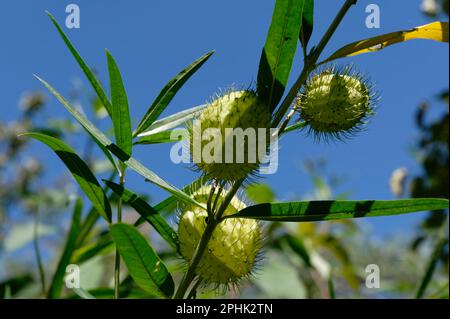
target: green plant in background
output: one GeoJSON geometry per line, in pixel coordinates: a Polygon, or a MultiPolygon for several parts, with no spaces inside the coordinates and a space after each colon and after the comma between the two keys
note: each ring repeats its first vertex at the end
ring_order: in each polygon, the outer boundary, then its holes
{"type": "MultiPolygon", "coordinates": [[[[393,44],[417,38],[448,42],[448,23],[436,22],[410,30],[395,32],[349,44],[322,61],[321,54],[349,10],[358,1],[347,0],[317,45],[308,50],[308,42],[313,30],[314,0],[277,0],[267,38],[261,56],[255,92],[231,92],[207,105],[199,106],[159,119],[161,114],[181,87],[209,58],[213,52],[209,52],[184,69],[163,88],[136,128],[132,130],[127,96],[118,66],[110,53],[106,51],[110,84],[110,98],[105,92],[98,80],[73,46],[53,17],[49,15],[67,46],[87,77],[113,124],[114,142],[47,82],[36,76],[87,132],[114,168],[110,178],[101,181],[91,170],[88,164],[69,146],[60,139],[41,132],[24,133],[20,136],[35,138],[50,147],[65,164],[92,205],[87,215],[83,216],[81,198],[75,206],[71,225],[63,251],[49,287],[42,281],[43,290],[49,298],[61,297],[66,266],[70,263],[80,263],[115,247],[114,288],[113,294],[108,291],[105,295],[116,298],[134,296],[131,292],[134,283],[145,292],[145,296],[169,298],[194,298],[200,285],[212,289],[233,284],[241,284],[240,279],[251,274],[260,248],[260,221],[303,223],[313,221],[348,220],[354,218],[393,215],[420,211],[448,209],[448,200],[441,198],[419,198],[408,200],[379,201],[373,200],[356,201],[342,200],[275,202],[271,199],[246,207],[236,195],[243,186],[251,187],[255,180],[247,178],[257,167],[245,162],[222,167],[218,164],[198,165],[203,172],[201,178],[182,189],[177,188],[135,159],[133,153],[134,145],[172,142],[171,132],[180,125],[190,126],[193,120],[199,119],[207,125],[222,128],[251,127],[276,128],[279,135],[303,128],[328,137],[342,136],[355,130],[373,113],[373,89],[357,75],[327,67],[314,76],[319,66],[340,58],[379,50],[393,44]],[[144,223],[150,224],[173,251],[181,254],[187,260],[186,271],[178,282],[172,278],[173,271],[137,228],[144,223]],[[126,174],[129,168],[171,194],[167,199],[151,207],[145,199],[125,186],[126,174]],[[304,66],[292,87],[284,94],[299,41],[304,55],[304,66]],[[86,242],[100,217],[110,228],[93,245],[86,242]],[[140,216],[133,225],[121,222],[124,206],[131,206],[140,216]],[[182,211],[178,232],[169,225],[164,216],[178,208],[182,211]],[[125,263],[130,277],[121,279],[121,258],[125,263]],[[288,125],[297,111],[299,118],[296,124],[288,125]]],[[[303,256],[308,267],[318,263],[318,258],[308,254],[304,244],[296,237],[287,236],[276,239],[279,247],[287,247],[303,256]]],[[[318,236],[317,241],[332,247],[337,240],[318,236]]],[[[329,287],[329,297],[334,297],[332,279],[324,284],[329,287]]],[[[92,295],[78,288],[77,293],[84,298],[92,295]]],[[[313,269],[310,277],[317,278],[313,269]]],[[[347,268],[347,275],[351,278],[351,271],[347,268]]]]}

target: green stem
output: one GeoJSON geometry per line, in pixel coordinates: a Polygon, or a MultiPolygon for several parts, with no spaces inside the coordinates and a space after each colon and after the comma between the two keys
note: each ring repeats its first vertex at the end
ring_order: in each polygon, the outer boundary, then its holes
{"type": "Polygon", "coordinates": [[[416,299],[420,299],[423,297],[436,269],[440,256],[443,250],[448,243],[448,238],[445,233],[445,229],[448,229],[448,224],[446,221],[441,227],[439,231],[436,244],[434,248],[427,266],[426,271],[416,294],[416,299]]]}
{"type": "MultiPolygon", "coordinates": [[[[115,257],[115,261],[114,282],[114,298],[119,300],[120,296],[120,257],[118,249],[116,247],[115,257]]],[[[123,198],[119,197],[117,205],[117,223],[120,223],[122,220],[122,199],[123,198]]],[[[124,184],[125,167],[123,166],[122,165],[120,176],[120,185],[123,186],[124,184]]]]}
{"type": "Polygon", "coordinates": [[[216,196],[212,207],[212,211],[215,212],[216,210],[216,209],[218,202],[219,199],[223,190],[224,185],[220,185],[216,196]]]}
{"type": "Polygon", "coordinates": [[[303,69],[297,80],[291,88],[275,114],[275,116],[272,122],[272,127],[276,127],[281,121],[291,105],[298,93],[302,87],[306,82],[310,73],[316,66],[317,61],[325,47],[328,43],[351,6],[356,4],[358,0],[347,0],[342,7],[328,29],[324,35],[316,48],[312,50],[309,55],[305,59],[305,64],[303,69]]]}
{"type": "Polygon", "coordinates": [[[35,219],[33,233],[34,241],[33,239],[33,244],[37,263],[39,274],[41,286],[41,291],[44,296],[46,295],[46,285],[45,274],[41,256],[40,251],[38,238],[39,236],[38,230],[39,224],[39,209],[38,209],[35,214],[35,219]]]}

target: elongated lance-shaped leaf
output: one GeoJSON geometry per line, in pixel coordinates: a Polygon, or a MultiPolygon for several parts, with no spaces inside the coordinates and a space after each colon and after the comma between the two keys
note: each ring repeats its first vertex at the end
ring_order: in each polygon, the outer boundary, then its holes
{"type": "Polygon", "coordinates": [[[177,127],[191,120],[200,112],[207,107],[207,104],[203,104],[192,108],[187,109],[164,118],[156,121],[145,131],[137,135],[141,137],[169,130],[177,127]]]}
{"type": "Polygon", "coordinates": [[[91,70],[88,66],[84,61],[63,31],[62,29],[56,21],[54,17],[48,12],[46,12],[57,29],[63,40],[77,62],[83,71],[98,97],[106,109],[109,115],[111,116],[111,104],[101,85],[91,70]]]}
{"type": "Polygon", "coordinates": [[[288,126],[283,130],[282,134],[297,130],[299,130],[306,126],[306,122],[302,121],[304,122],[301,122],[288,126]]]}
{"type": "Polygon", "coordinates": [[[49,299],[58,298],[60,297],[67,265],[69,264],[74,251],[75,251],[77,238],[81,225],[82,201],[79,197],[75,204],[73,213],[71,226],[69,231],[64,249],[59,261],[50,287],[47,296],[49,299]]]}
{"type": "Polygon", "coordinates": [[[132,150],[132,135],[130,117],[128,104],[128,100],[119,69],[114,59],[110,53],[106,51],[110,81],[111,99],[112,105],[111,112],[115,136],[116,142],[120,149],[124,151],[126,154],[131,156],[132,150]]]}
{"type": "Polygon", "coordinates": [[[410,30],[400,31],[390,33],[355,42],[347,45],[338,50],[320,64],[326,63],[340,58],[354,56],[365,53],[376,52],[389,46],[395,44],[415,39],[425,39],[448,43],[449,39],[449,27],[448,22],[435,22],[425,25],[416,27],[410,30]]]}
{"type": "Polygon", "coordinates": [[[53,150],[64,163],[69,170],[70,171],[80,187],[98,212],[104,217],[106,221],[111,222],[111,208],[108,200],[102,188],[94,175],[85,162],[67,145],[63,142],[50,136],[39,133],[29,133],[25,133],[20,135],[34,138],[45,144],[53,150]]]}
{"type": "Polygon", "coordinates": [[[135,193],[127,189],[120,185],[108,180],[104,180],[105,184],[114,191],[117,195],[123,199],[123,201],[135,209],[144,219],[150,223],[161,236],[163,238],[167,241],[167,243],[178,251],[179,247],[177,234],[167,223],[164,218],[159,215],[158,211],[151,206],[141,197],[135,193]]]}
{"type": "Polygon", "coordinates": [[[305,51],[306,51],[308,43],[311,37],[313,31],[314,19],[314,0],[305,0],[302,19],[302,24],[300,32],[300,37],[299,37],[302,45],[305,51]]]}
{"type": "Polygon", "coordinates": [[[257,91],[259,95],[267,104],[270,109],[274,110],[283,95],[289,76],[296,50],[302,22],[302,17],[305,0],[276,0],[273,16],[264,47],[261,56],[257,80],[257,91]]]}
{"type": "Polygon", "coordinates": [[[191,76],[205,63],[214,52],[215,51],[210,51],[195,61],[183,70],[166,84],[148,110],[137,127],[133,134],[135,136],[144,131],[157,119],[167,106],[173,98],[178,91],[191,76]]]}
{"type": "MultiPolygon", "coordinates": [[[[79,234],[78,233],[76,244],[76,248],[81,247],[93,228],[97,222],[100,216],[93,206],[91,207],[84,218],[81,223],[79,234]]],[[[118,174],[118,170],[116,170],[111,172],[111,173],[108,177],[109,180],[113,180],[118,174]]],[[[107,196],[110,203],[112,198],[112,194],[108,194],[108,190],[105,186],[104,191],[107,196]]]]}
{"type": "Polygon", "coordinates": [[[336,295],[334,286],[333,279],[332,275],[331,274],[328,280],[328,284],[327,282],[329,297],[331,299],[336,299],[336,295]]]}
{"type": "Polygon", "coordinates": [[[294,252],[298,255],[305,264],[306,267],[313,267],[313,264],[312,264],[310,255],[302,240],[287,234],[277,238],[276,243],[279,244],[287,244],[288,247],[294,252]]]}
{"type": "Polygon", "coordinates": [[[176,129],[174,130],[164,131],[140,137],[134,144],[147,144],[168,143],[177,142],[188,138],[188,132],[184,129],[176,129]]]}
{"type": "Polygon", "coordinates": [[[83,115],[79,112],[60,94],[49,84],[45,81],[37,76],[35,76],[58,100],[71,114],[88,133],[100,144],[111,152],[129,167],[144,177],[149,181],[155,184],[171,193],[176,197],[185,202],[191,203],[203,209],[203,206],[193,199],[188,195],[164,180],[133,158],[127,154],[116,145],[104,134],[98,129],[83,115]]]}
{"type": "MultiPolygon", "coordinates": [[[[416,299],[421,299],[423,296],[427,288],[430,283],[432,278],[443,252],[448,244],[450,240],[446,237],[444,228],[439,231],[439,236],[431,255],[430,259],[428,262],[424,276],[419,286],[419,288],[416,294],[416,299]]],[[[448,224],[446,228],[448,229],[448,224]]]]}
{"type": "Polygon", "coordinates": [[[166,267],[140,232],[130,225],[124,224],[115,224],[110,227],[112,237],[116,245],[120,255],[123,259],[131,276],[139,287],[152,294],[156,293],[163,297],[171,297],[174,291],[174,283],[172,278],[166,267]]]}
{"type": "Polygon", "coordinates": [[[310,201],[262,204],[247,207],[235,214],[223,218],[245,218],[274,221],[287,222],[300,222],[330,220],[367,217],[385,216],[432,210],[447,209],[449,204],[448,199],[432,199],[381,200],[345,201],[310,201]]]}

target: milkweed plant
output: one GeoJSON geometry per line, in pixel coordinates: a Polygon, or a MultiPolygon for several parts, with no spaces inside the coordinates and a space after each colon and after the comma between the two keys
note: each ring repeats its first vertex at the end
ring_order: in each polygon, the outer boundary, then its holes
{"type": "Polygon", "coordinates": [[[266,236],[262,222],[298,223],[382,216],[448,208],[448,199],[420,198],[401,200],[387,200],[270,202],[252,205],[242,197],[241,189],[256,182],[264,172],[272,154],[277,151],[277,139],[296,130],[306,132],[297,136],[321,141],[346,139],[362,130],[376,113],[380,98],[368,75],[359,73],[355,66],[343,65],[336,60],[365,53],[374,53],[390,45],[417,38],[448,42],[448,23],[435,22],[408,30],[394,32],[348,44],[324,60],[322,53],[348,12],[358,0],[346,0],[319,42],[313,45],[309,43],[314,24],[314,0],[276,0],[272,19],[262,51],[255,87],[241,88],[232,87],[209,99],[206,104],[190,108],[164,118],[159,118],[179,89],[212,55],[213,51],[202,56],[184,69],[164,86],[134,130],[131,126],[127,95],[118,66],[110,52],[106,51],[110,87],[108,95],[52,15],[47,13],[65,44],[81,68],[112,121],[114,140],[95,126],[89,119],[41,77],[35,76],[56,98],[86,131],[115,169],[108,179],[99,180],[76,151],[59,139],[42,133],[31,132],[22,134],[23,138],[30,137],[40,141],[53,150],[66,166],[92,206],[88,213],[83,216],[81,198],[77,200],[65,246],[50,286],[45,289],[48,298],[61,298],[66,266],[96,256],[107,246],[115,247],[115,259],[113,275],[114,299],[122,296],[121,268],[126,268],[134,283],[150,296],[175,299],[195,298],[198,287],[211,291],[236,287],[254,274],[256,266],[264,273],[264,264],[259,263],[266,236]],[[177,143],[191,167],[198,172],[199,178],[181,190],[134,158],[134,147],[150,147],[155,143],[173,143],[177,143]],[[184,262],[183,277],[175,277],[138,227],[148,223],[184,262]],[[126,184],[126,172],[132,170],[169,193],[169,197],[153,206],[126,184]],[[86,244],[91,232],[99,220],[109,229],[96,245],[86,244]],[[122,209],[124,205],[132,207],[138,215],[135,224],[122,223],[122,209]],[[303,69],[297,74],[291,70],[297,47],[303,51],[303,69]],[[178,222],[175,228],[167,220],[168,213],[178,214],[178,222]],[[297,80],[287,89],[290,72],[297,80]]]}

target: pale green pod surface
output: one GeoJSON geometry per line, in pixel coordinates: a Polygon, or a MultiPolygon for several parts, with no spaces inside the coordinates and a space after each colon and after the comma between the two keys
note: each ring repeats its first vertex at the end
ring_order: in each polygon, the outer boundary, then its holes
{"type": "Polygon", "coordinates": [[[342,72],[331,69],[315,75],[307,82],[302,93],[297,100],[296,108],[300,113],[301,119],[305,121],[311,132],[324,136],[329,135],[339,137],[340,134],[351,133],[359,129],[361,125],[365,123],[365,119],[373,114],[373,107],[374,95],[371,91],[371,88],[362,77],[356,74],[350,75],[348,71],[342,72]]]}
{"type": "MultiPolygon", "coordinates": [[[[234,218],[224,220],[216,227],[208,244],[207,248],[196,269],[196,273],[203,278],[204,282],[219,285],[227,285],[235,283],[251,274],[253,270],[260,249],[261,237],[261,230],[258,222],[250,219],[244,219],[234,218]]],[[[196,207],[192,207],[185,210],[180,218],[178,231],[179,233],[180,251],[185,260],[189,262],[205,229],[207,215],[206,211],[196,207]]],[[[243,203],[236,199],[234,199],[225,212],[225,215],[232,214],[245,207],[243,203]]],[[[197,197],[196,200],[202,202],[203,197],[197,197]]]]}
{"type": "Polygon", "coordinates": [[[257,154],[258,142],[262,137],[267,143],[269,138],[267,129],[270,123],[271,115],[268,108],[257,96],[253,91],[232,91],[212,101],[200,115],[194,125],[190,127],[190,149],[193,160],[199,169],[204,172],[206,176],[226,181],[234,181],[244,178],[258,168],[260,162],[257,154]],[[213,130],[217,131],[219,137],[205,134],[213,130]],[[205,153],[211,154],[214,160],[206,160],[205,153]],[[265,134],[259,134],[258,128],[265,128],[265,134]],[[242,133],[245,138],[237,140],[236,135],[242,133]],[[226,143],[232,143],[232,147],[227,148],[226,143]],[[251,138],[247,137],[246,133],[253,134],[251,138]],[[199,139],[194,138],[199,135],[199,139]],[[240,159],[237,154],[241,154],[240,159]],[[212,145],[216,145],[215,149],[212,145]]]}

